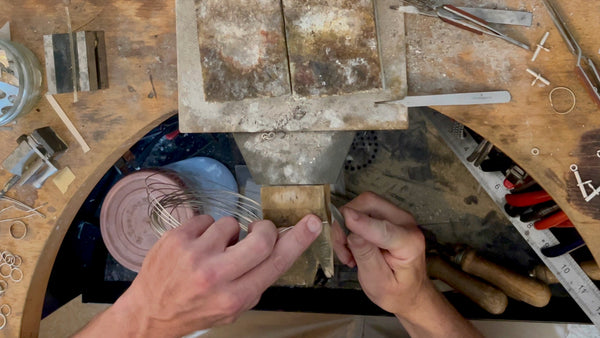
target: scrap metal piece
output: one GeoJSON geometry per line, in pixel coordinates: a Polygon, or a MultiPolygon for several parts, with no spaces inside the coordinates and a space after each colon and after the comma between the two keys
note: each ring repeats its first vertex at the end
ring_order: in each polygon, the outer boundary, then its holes
{"type": "Polygon", "coordinates": [[[543,77],[541,74],[534,71],[528,68],[525,70],[531,75],[535,77],[536,78],[532,81],[531,86],[534,86],[537,82],[538,80],[543,83],[544,86],[550,85],[550,81],[543,77]]]}
{"type": "Polygon", "coordinates": [[[533,56],[532,56],[531,60],[532,62],[536,60],[541,50],[543,50],[548,52],[551,50],[544,46],[544,44],[549,36],[549,32],[546,32],[543,36],[539,43],[535,46],[537,46],[533,56]]]}
{"type": "Polygon", "coordinates": [[[104,32],[100,31],[80,31],[73,33],[75,61],[73,64],[70,51],[71,45],[68,33],[60,34],[44,35],[44,45],[46,64],[46,72],[48,84],[48,93],[52,94],[74,92],[74,82],[78,91],[91,91],[101,89],[108,88],[108,75],[104,32]],[[75,64],[75,73],[71,70],[75,64]]]}
{"type": "Polygon", "coordinates": [[[318,96],[343,94],[382,88],[380,59],[379,55],[373,3],[371,0],[311,0],[303,1],[283,0],[283,6],[292,86],[294,93],[303,96],[318,96]]]}

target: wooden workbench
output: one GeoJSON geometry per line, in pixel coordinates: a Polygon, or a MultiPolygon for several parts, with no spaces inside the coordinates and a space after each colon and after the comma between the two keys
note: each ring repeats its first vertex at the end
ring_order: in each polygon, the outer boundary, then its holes
{"type": "MultiPolygon", "coordinates": [[[[600,184],[600,159],[595,154],[600,148],[600,109],[594,105],[573,73],[574,57],[570,55],[541,3],[506,0],[509,8],[534,11],[534,24],[530,29],[510,27],[507,31],[534,46],[546,30],[551,32],[547,45],[552,49],[551,53],[543,52],[535,63],[529,63],[530,53],[489,37],[480,37],[448,26],[433,18],[407,16],[409,93],[415,94],[506,89],[511,91],[514,100],[509,104],[466,108],[445,107],[439,110],[474,129],[523,166],[556,200],[574,222],[596,258],[600,258],[600,198],[584,203],[568,166],[576,162],[583,177],[600,184]],[[576,109],[566,116],[552,113],[547,96],[553,86],[567,86],[575,92],[577,99],[576,109]],[[528,67],[540,72],[553,83],[548,87],[530,87],[531,77],[524,71],[528,67]],[[538,157],[530,154],[534,146],[540,150],[538,157]]],[[[69,225],[87,195],[110,166],[138,139],[177,110],[177,86],[174,1],[79,1],[73,1],[70,8],[74,30],[104,30],[106,37],[110,89],[79,95],[79,102],[73,103],[71,94],[58,95],[57,99],[93,149],[85,155],[45,100],[26,117],[19,118],[11,130],[2,130],[0,158],[5,158],[14,147],[16,138],[37,128],[50,125],[66,140],[71,149],[59,160],[60,167],[69,166],[77,178],[63,195],[50,180],[40,190],[22,189],[11,190],[9,195],[35,205],[49,202],[40,210],[48,217],[29,221],[30,232],[24,240],[11,239],[5,224],[0,226],[0,247],[23,257],[24,279],[17,284],[11,282],[0,303],[10,303],[13,311],[2,334],[8,336],[36,336],[49,275],[58,250],[69,225]]],[[[13,40],[25,44],[43,62],[42,35],[67,32],[67,26],[63,0],[29,0],[16,2],[3,0],[0,24],[10,19],[13,40]]],[[[598,39],[594,35],[600,28],[600,3],[579,0],[560,2],[585,52],[598,58],[598,39]]],[[[0,180],[8,180],[9,174],[2,171],[0,180]]]]}

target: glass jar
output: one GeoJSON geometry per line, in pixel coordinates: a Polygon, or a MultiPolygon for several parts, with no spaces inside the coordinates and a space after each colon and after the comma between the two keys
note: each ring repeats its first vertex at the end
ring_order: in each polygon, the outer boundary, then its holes
{"type": "Polygon", "coordinates": [[[41,97],[42,72],[40,63],[32,52],[21,44],[6,40],[0,39],[0,50],[5,52],[8,63],[8,70],[18,81],[18,94],[14,95],[7,95],[1,88],[15,90],[15,83],[9,84],[0,81],[0,126],[9,123],[18,116],[25,114],[32,110],[41,97]],[[12,106],[4,99],[8,98],[12,106]]]}

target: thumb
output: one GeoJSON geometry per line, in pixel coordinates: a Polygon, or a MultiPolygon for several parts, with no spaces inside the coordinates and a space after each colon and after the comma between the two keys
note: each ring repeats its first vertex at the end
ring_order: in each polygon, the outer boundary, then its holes
{"type": "Polygon", "coordinates": [[[358,267],[359,278],[361,282],[380,283],[383,285],[394,279],[393,272],[385,260],[379,247],[369,242],[359,235],[353,234],[348,235],[348,246],[352,253],[358,267]]]}

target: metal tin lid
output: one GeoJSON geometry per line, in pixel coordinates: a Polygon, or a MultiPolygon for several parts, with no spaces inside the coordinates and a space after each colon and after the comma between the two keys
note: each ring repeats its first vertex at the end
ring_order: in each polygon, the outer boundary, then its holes
{"type": "MultiPolygon", "coordinates": [[[[130,174],[123,178],[113,186],[107,195],[102,206],[100,218],[100,226],[103,240],[110,254],[122,265],[130,270],[138,272],[147,253],[159,238],[150,225],[150,219],[148,214],[149,206],[147,191],[147,183],[163,183],[171,185],[180,185],[181,181],[172,175],[161,170],[143,170],[130,174]]],[[[184,220],[193,217],[193,210],[183,207],[179,207],[173,210],[173,214],[177,219],[184,220]]]]}

